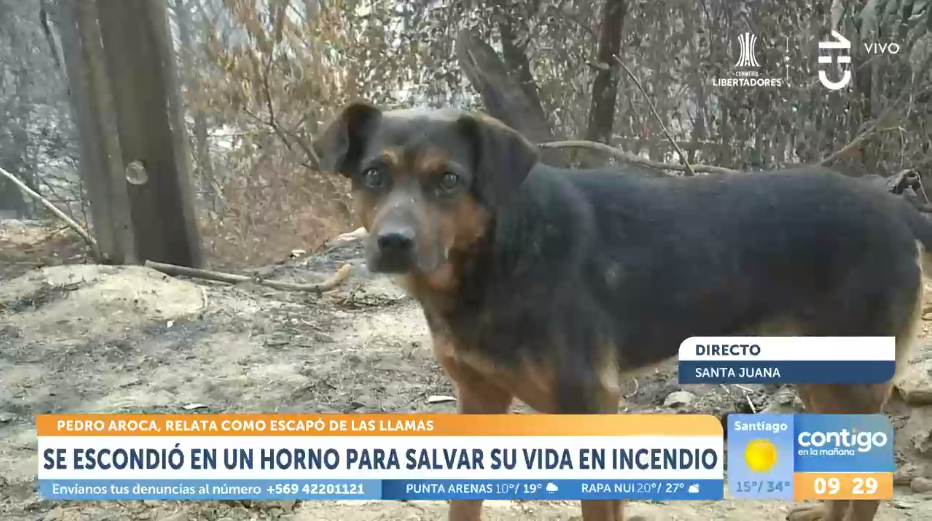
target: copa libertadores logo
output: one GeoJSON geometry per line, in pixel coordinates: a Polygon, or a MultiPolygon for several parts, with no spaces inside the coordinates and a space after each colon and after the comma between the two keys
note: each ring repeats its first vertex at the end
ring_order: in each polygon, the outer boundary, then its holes
{"type": "Polygon", "coordinates": [[[756,45],[759,37],[749,31],[738,36],[737,40],[739,56],[730,77],[713,78],[712,85],[722,87],[779,87],[783,85],[783,79],[778,77],[772,78],[762,74],[762,68],[758,59],[756,45]]]}
{"type": "Polygon", "coordinates": [[[734,65],[737,67],[759,67],[759,65],[754,54],[754,47],[758,38],[751,33],[745,33],[740,35],[738,41],[740,50],[738,62],[734,65]]]}
{"type": "MultiPolygon", "coordinates": [[[[851,63],[850,50],[850,41],[836,31],[832,29],[831,34],[835,41],[819,42],[818,46],[820,50],[820,54],[817,62],[821,65],[832,64],[834,61],[843,66],[851,63]],[[830,52],[827,54],[823,54],[822,50],[836,50],[841,51],[835,56],[830,52]]],[[[823,86],[831,90],[838,90],[847,86],[851,78],[851,72],[850,67],[844,67],[843,73],[841,79],[837,81],[830,80],[825,70],[821,66],[818,77],[823,86]]]]}

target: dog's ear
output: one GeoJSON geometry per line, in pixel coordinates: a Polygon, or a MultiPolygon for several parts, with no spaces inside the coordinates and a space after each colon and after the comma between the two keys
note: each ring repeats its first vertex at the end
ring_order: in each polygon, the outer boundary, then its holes
{"type": "Polygon", "coordinates": [[[381,110],[370,102],[363,100],[357,100],[344,107],[336,118],[330,123],[321,136],[314,144],[314,151],[321,160],[321,168],[326,171],[338,172],[347,175],[353,174],[357,168],[363,152],[368,141],[377,127],[381,117],[381,110]]]}
{"type": "Polygon", "coordinates": [[[539,151],[532,143],[517,131],[494,119],[480,115],[468,114],[459,118],[458,124],[472,145],[474,156],[475,181],[480,197],[494,209],[505,208],[513,197],[516,197],[522,184],[539,158],[539,151]]]}

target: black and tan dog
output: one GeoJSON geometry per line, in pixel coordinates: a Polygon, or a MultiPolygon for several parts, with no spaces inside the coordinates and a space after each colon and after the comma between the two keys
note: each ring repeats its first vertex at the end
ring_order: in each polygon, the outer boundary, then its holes
{"type": "MultiPolygon", "coordinates": [[[[903,200],[836,173],[814,170],[713,177],[656,179],[614,171],[559,170],[540,164],[535,146],[503,124],[485,116],[454,111],[381,110],[363,101],[348,105],[317,143],[326,166],[351,178],[357,211],[368,233],[367,262],[372,271],[393,274],[421,304],[433,336],[435,356],[456,386],[460,413],[506,413],[515,397],[543,413],[618,413],[621,374],[674,357],[682,340],[692,336],[759,335],[895,336],[898,364],[908,360],[922,301],[922,245],[932,246],[932,228],[903,200]]],[[[891,384],[842,386],[810,385],[797,389],[809,410],[821,413],[878,413],[889,396],[891,384]]],[[[879,502],[837,502],[795,510],[790,519],[872,520],[879,502]]],[[[582,501],[585,521],[618,521],[625,518],[623,501],[582,501]]],[[[448,519],[462,521],[480,520],[482,501],[453,501],[448,519]]]]}

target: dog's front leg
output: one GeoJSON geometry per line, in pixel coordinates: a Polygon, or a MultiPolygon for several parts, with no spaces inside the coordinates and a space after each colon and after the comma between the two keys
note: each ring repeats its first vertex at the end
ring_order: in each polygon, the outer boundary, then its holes
{"type": "Polygon", "coordinates": [[[582,516],[584,521],[625,521],[626,517],[625,510],[625,500],[590,500],[588,501],[581,501],[581,506],[582,516]]]}
{"type": "MultiPolygon", "coordinates": [[[[571,374],[561,379],[558,388],[558,395],[557,412],[565,414],[617,414],[621,393],[617,385],[617,377],[610,375],[600,378],[594,374],[590,377],[576,380],[579,376],[571,374]]],[[[626,521],[626,504],[624,500],[582,500],[581,507],[583,521],[626,521]]],[[[618,371],[613,367],[608,367],[604,371],[618,371]]]]}
{"type": "MultiPolygon", "coordinates": [[[[441,365],[454,384],[456,392],[458,412],[464,414],[506,414],[513,400],[513,395],[471,367],[458,362],[453,356],[446,354],[438,357],[441,365]]],[[[451,500],[448,521],[477,521],[481,520],[482,500],[451,500]]],[[[434,339],[436,347],[438,339],[434,339]]]]}

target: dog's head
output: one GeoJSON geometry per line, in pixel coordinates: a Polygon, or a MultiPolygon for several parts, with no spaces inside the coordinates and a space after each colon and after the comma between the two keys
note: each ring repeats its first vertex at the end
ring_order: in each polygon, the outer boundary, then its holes
{"type": "Polygon", "coordinates": [[[403,274],[430,274],[445,267],[452,252],[468,250],[484,237],[496,213],[509,205],[538,158],[537,148],[518,133],[496,120],[482,115],[450,110],[405,110],[383,111],[368,102],[357,101],[344,108],[314,146],[326,170],[339,172],[351,179],[356,210],[369,234],[366,250],[369,269],[375,272],[403,274]]]}

